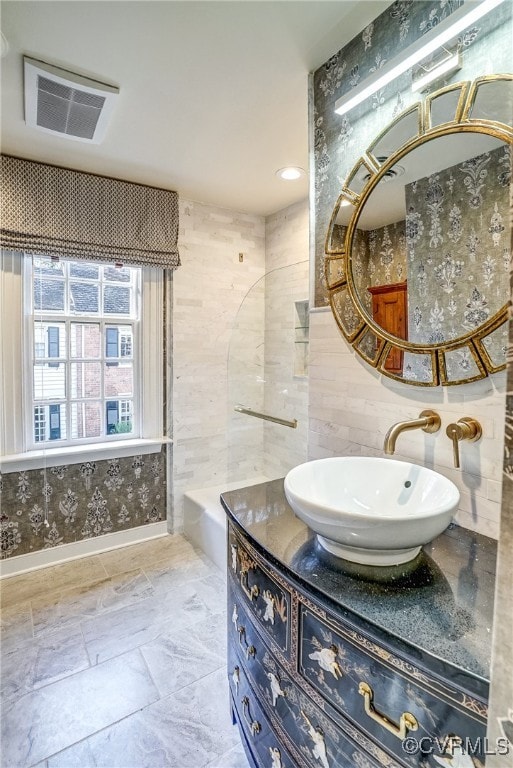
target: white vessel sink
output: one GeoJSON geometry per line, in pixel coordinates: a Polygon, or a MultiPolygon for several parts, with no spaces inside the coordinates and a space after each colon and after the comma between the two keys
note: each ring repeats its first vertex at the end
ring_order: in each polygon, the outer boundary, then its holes
{"type": "Polygon", "coordinates": [[[293,510],[317,535],[319,543],[332,554],[357,563],[381,566],[397,565],[408,562],[416,557],[422,545],[432,540],[446,529],[458,505],[460,494],[454,483],[435,471],[410,463],[379,457],[336,457],[311,461],[293,468],[286,476],[284,486],[286,498],[293,510]]]}

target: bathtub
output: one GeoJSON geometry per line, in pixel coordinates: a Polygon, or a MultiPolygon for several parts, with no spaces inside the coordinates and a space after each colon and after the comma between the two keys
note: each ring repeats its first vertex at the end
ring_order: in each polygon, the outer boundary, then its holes
{"type": "Polygon", "coordinates": [[[184,536],[193,544],[204,552],[219,568],[224,573],[226,566],[227,551],[226,532],[226,514],[220,502],[220,493],[265,482],[270,479],[261,475],[247,480],[235,482],[189,491],[184,494],[184,536]]]}

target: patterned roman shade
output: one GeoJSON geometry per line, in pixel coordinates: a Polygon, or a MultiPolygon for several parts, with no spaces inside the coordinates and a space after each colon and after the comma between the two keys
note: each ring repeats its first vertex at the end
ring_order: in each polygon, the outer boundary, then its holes
{"type": "Polygon", "coordinates": [[[0,245],[9,249],[47,255],[160,267],[175,269],[180,263],[177,246],[178,230],[178,196],[176,192],[58,167],[5,155],[1,155],[1,212],[0,245]]]}

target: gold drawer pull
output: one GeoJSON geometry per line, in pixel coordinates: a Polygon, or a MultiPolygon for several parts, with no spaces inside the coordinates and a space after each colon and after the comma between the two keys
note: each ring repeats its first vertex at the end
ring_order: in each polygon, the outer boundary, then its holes
{"type": "Polygon", "coordinates": [[[245,627],[241,624],[238,628],[239,638],[239,644],[245,649],[246,657],[247,659],[256,657],[256,649],[254,645],[250,645],[247,640],[245,627]]]}
{"type": "Polygon", "coordinates": [[[240,584],[243,591],[249,599],[251,601],[259,595],[259,587],[255,584],[250,588],[248,584],[248,574],[250,570],[254,570],[256,568],[256,564],[242,547],[237,549],[237,555],[240,567],[240,584]]]}
{"type": "Polygon", "coordinates": [[[364,698],[364,705],[366,714],[385,728],[394,735],[403,741],[406,737],[409,730],[413,731],[418,729],[418,721],[411,713],[407,712],[402,713],[400,717],[399,726],[388,718],[388,717],[378,712],[373,705],[373,692],[371,687],[365,682],[360,682],[359,687],[359,692],[364,698]]]}
{"type": "Polygon", "coordinates": [[[245,574],[241,573],[240,580],[241,587],[245,594],[246,594],[250,601],[258,597],[259,593],[259,587],[256,585],[254,585],[250,588],[248,588],[247,583],[247,573],[245,574]]]}
{"type": "Polygon", "coordinates": [[[250,713],[249,708],[249,698],[245,695],[242,700],[243,710],[243,714],[244,718],[249,726],[251,730],[253,737],[260,732],[261,728],[260,724],[257,720],[253,720],[250,713]]]}

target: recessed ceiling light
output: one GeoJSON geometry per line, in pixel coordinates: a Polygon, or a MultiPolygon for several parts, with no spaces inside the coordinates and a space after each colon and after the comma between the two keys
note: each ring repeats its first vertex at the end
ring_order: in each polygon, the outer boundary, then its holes
{"type": "Polygon", "coordinates": [[[289,166],[291,167],[285,167],[278,170],[275,173],[278,177],[284,180],[296,180],[306,175],[304,168],[289,166]]]}

